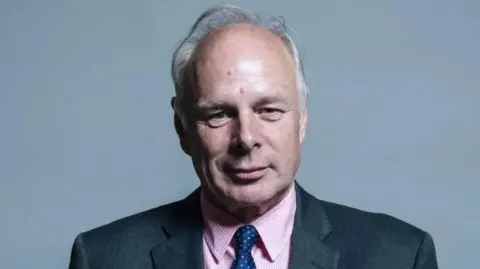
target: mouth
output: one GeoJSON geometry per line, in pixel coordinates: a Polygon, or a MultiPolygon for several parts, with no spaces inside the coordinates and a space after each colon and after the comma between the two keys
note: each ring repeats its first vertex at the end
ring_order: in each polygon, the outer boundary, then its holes
{"type": "Polygon", "coordinates": [[[246,182],[254,181],[260,179],[265,176],[268,171],[268,167],[249,167],[245,168],[232,168],[228,169],[228,174],[230,174],[233,178],[237,180],[237,181],[246,182]]]}

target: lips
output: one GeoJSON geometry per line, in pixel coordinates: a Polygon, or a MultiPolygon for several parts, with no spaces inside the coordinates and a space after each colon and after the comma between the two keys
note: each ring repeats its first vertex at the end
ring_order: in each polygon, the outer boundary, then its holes
{"type": "Polygon", "coordinates": [[[232,168],[228,169],[228,173],[232,175],[235,178],[239,180],[254,180],[262,178],[267,172],[268,167],[246,167],[244,168],[232,168]]]}

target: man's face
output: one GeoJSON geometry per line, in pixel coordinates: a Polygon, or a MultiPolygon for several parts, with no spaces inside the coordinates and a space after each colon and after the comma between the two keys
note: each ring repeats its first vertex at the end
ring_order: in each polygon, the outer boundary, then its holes
{"type": "Polygon", "coordinates": [[[279,38],[263,30],[244,25],[237,25],[218,32],[206,38],[200,46],[195,64],[195,86],[190,97],[189,126],[186,137],[190,154],[205,193],[218,202],[231,209],[252,206],[261,206],[281,196],[292,184],[294,176],[299,166],[300,148],[304,138],[306,119],[306,111],[301,111],[293,61],[279,38]]]}

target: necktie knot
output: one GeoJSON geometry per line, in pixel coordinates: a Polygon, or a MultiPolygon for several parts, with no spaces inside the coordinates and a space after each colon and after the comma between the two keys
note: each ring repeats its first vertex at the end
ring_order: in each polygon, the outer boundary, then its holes
{"type": "Polygon", "coordinates": [[[235,260],[231,268],[234,269],[238,268],[247,269],[255,269],[255,264],[251,255],[251,251],[257,240],[259,235],[257,231],[253,225],[245,225],[239,228],[238,228],[235,234],[236,246],[236,252],[235,256],[236,256],[235,260]]]}

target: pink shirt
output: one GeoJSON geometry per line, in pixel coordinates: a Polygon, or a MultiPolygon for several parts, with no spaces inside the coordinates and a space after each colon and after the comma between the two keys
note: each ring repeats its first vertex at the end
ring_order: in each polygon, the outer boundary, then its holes
{"type": "MultiPolygon", "coordinates": [[[[282,201],[272,209],[250,223],[255,226],[259,234],[259,238],[252,250],[252,255],[257,269],[287,269],[289,262],[291,236],[293,228],[294,218],[296,208],[295,187],[292,186],[282,201]]],[[[221,210],[205,199],[202,194],[201,201],[202,214],[204,220],[203,249],[205,269],[230,269],[235,256],[234,243],[233,237],[237,229],[244,224],[225,211],[221,210]]]]}

